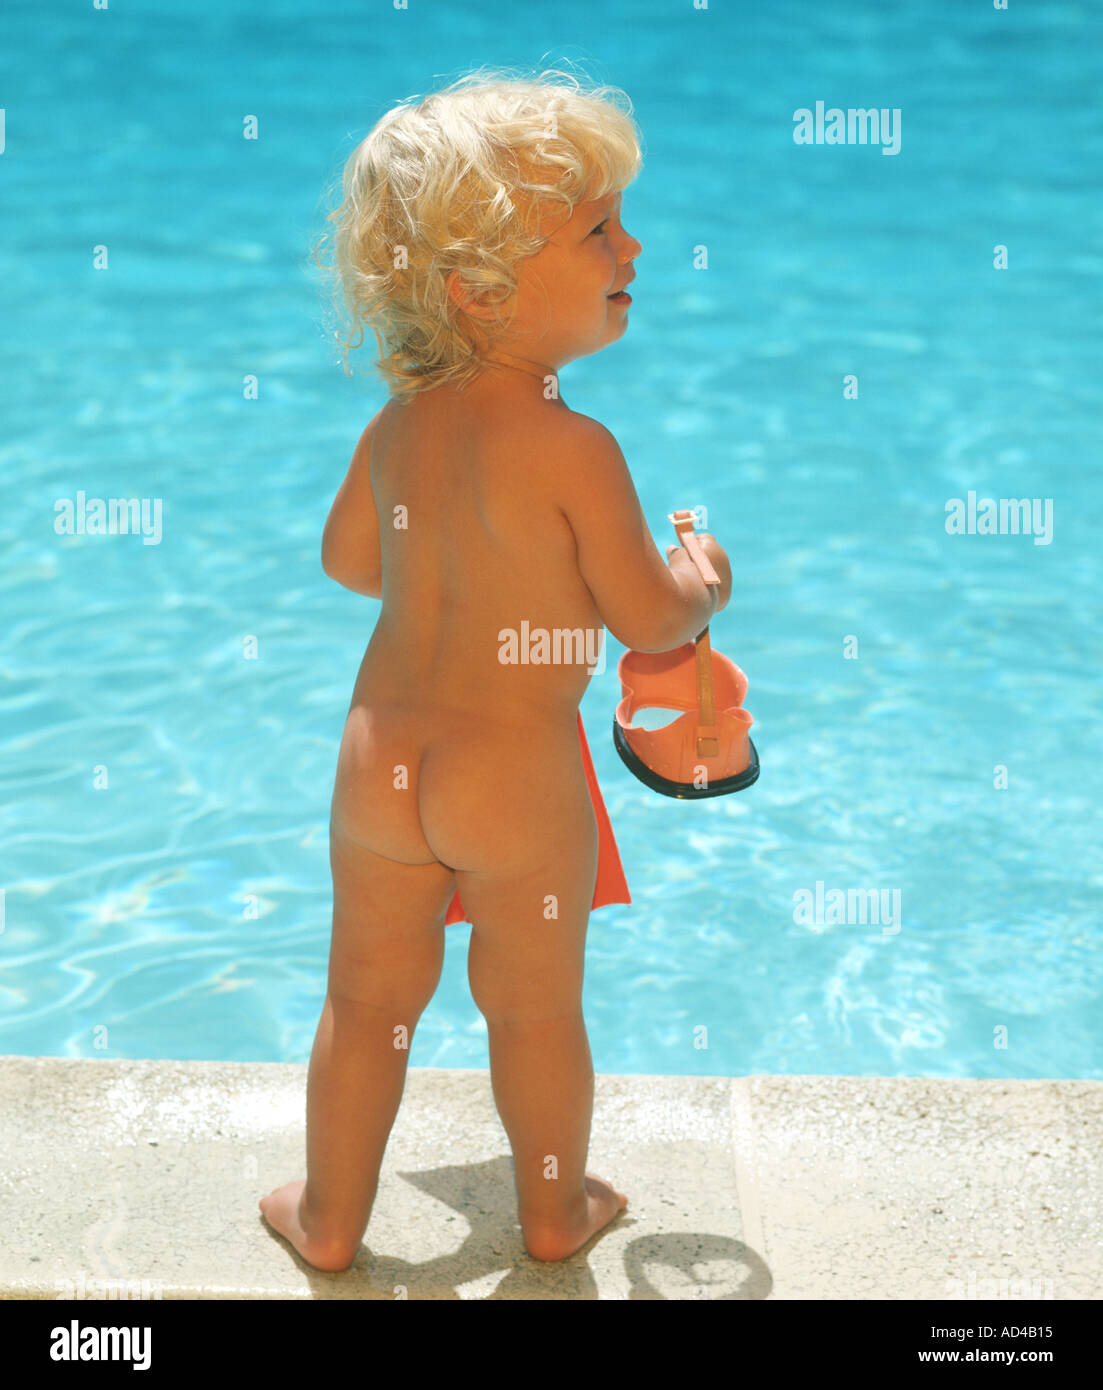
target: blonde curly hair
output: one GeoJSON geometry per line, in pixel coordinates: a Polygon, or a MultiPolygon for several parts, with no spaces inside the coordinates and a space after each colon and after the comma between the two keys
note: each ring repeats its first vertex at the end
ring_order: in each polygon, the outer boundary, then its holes
{"type": "Polygon", "coordinates": [[[540,228],[555,203],[562,204],[566,221],[576,205],[621,190],[636,177],[642,165],[641,137],[627,95],[618,88],[581,81],[558,68],[527,76],[514,69],[481,68],[428,96],[409,98],[383,116],[346,161],[338,194],[340,205],[326,215],[336,228],[315,247],[315,261],[331,272],[338,316],[351,326],[335,330],[347,375],[349,353],[363,343],[365,323],[373,330],[380,351],[377,366],[395,397],[405,398],[449,381],[461,388],[484,369],[484,356],[505,327],[498,309],[517,289],[516,265],[547,244],[540,228]],[[448,279],[455,271],[463,293],[494,309],[494,324],[468,316],[449,294],[448,279]]]}

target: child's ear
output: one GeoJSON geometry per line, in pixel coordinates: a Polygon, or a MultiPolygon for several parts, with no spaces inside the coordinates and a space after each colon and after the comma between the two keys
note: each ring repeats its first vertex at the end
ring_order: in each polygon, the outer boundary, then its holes
{"type": "Polygon", "coordinates": [[[473,317],[481,319],[493,318],[493,309],[479,302],[477,295],[464,287],[459,270],[453,269],[446,277],[447,291],[453,303],[462,310],[473,317]]]}

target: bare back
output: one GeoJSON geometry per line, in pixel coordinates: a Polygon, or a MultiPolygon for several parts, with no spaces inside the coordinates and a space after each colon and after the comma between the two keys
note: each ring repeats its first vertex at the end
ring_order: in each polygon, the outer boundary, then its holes
{"type": "Polygon", "coordinates": [[[368,469],[379,523],[383,606],[357,678],[340,753],[333,816],[346,834],[387,857],[409,863],[438,861],[460,869],[527,867],[549,844],[582,866],[581,898],[587,903],[595,864],[594,823],[576,734],[576,713],[604,632],[594,600],[580,572],[575,535],[558,501],[555,438],[571,412],[560,402],[473,403],[461,393],[437,388],[401,406],[391,402],[376,421],[368,469]]]}
{"type": "Polygon", "coordinates": [[[580,572],[574,533],[557,499],[554,447],[549,447],[549,428],[571,414],[561,402],[478,408],[460,392],[436,389],[400,406],[389,403],[378,421],[372,443],[369,477],[378,514],[383,579],[382,610],[357,682],[353,701],[470,714],[482,721],[529,724],[544,717],[572,720],[589,678],[588,668],[603,622],[580,572]],[[588,633],[588,643],[552,635],[588,633]]]}
{"type": "Polygon", "coordinates": [[[517,864],[551,836],[573,843],[580,864],[590,863],[595,826],[576,730],[576,715],[607,625],[620,642],[644,650],[668,650],[703,627],[713,604],[694,569],[688,586],[669,571],[655,548],[623,455],[605,427],[550,399],[531,380],[524,391],[492,384],[462,391],[442,386],[384,409],[366,433],[350,474],[356,485],[333,508],[344,520],[334,547],[350,566],[378,517],[378,580],[361,591],[379,593],[383,607],[356,680],[338,767],[333,820],[350,838],[393,860],[467,867],[505,862],[514,844],[517,864]]]}

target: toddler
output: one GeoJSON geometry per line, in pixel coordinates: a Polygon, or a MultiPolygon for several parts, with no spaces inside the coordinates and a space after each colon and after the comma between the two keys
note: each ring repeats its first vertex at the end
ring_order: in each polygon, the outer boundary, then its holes
{"type": "Polygon", "coordinates": [[[348,160],[333,242],[341,295],[361,339],[365,322],[374,332],[391,398],[363,432],[324,529],[321,563],[331,579],[382,604],[355,686],[339,752],[330,822],[333,916],[327,992],[308,1071],[307,1175],[260,1200],[264,1218],[319,1270],[350,1266],[369,1222],[382,1159],[403,1091],[410,1038],[441,977],[446,920],[472,922],[467,968],[473,997],[487,1024],[493,1095],[512,1149],[520,1226],[528,1254],[543,1262],[568,1258],[618,1215],[628,1199],[586,1168],[595,1077],[581,1007],[586,926],[592,906],[629,900],[577,713],[593,667],[592,644],[576,639],[608,629],[626,647],[661,652],[690,641],[729,600],[728,557],[710,536],[701,540],[723,583],[707,587],[683,548],[669,546],[665,564],[652,539],[623,455],[608,429],[569,408],[558,387],[561,367],[613,344],[626,332],[640,244],[624,226],[622,196],[643,162],[625,94],[556,72],[527,77],[483,70],[386,114],[348,160]]]}

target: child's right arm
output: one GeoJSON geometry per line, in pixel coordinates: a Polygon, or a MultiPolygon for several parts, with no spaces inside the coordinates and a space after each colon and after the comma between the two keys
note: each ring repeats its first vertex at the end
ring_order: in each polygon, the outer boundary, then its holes
{"type": "Polygon", "coordinates": [[[726,554],[711,536],[699,537],[722,582],[720,587],[705,584],[688,554],[680,547],[668,547],[669,567],[663,563],[647,525],[624,457],[613,435],[596,421],[572,412],[554,443],[557,453],[556,475],[562,486],[562,507],[577,542],[579,568],[607,628],[621,644],[645,653],[672,650],[697,636],[730,597],[731,573],[726,554]]]}

